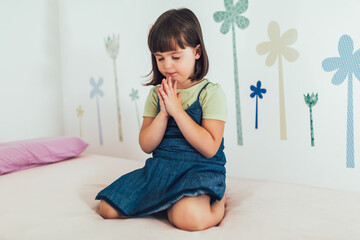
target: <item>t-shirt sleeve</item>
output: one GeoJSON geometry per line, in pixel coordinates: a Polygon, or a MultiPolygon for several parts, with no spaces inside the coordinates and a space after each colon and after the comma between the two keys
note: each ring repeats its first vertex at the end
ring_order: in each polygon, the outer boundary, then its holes
{"type": "Polygon", "coordinates": [[[201,118],[207,119],[211,119],[220,120],[225,122],[227,119],[228,112],[226,100],[226,97],[220,85],[218,84],[210,83],[204,90],[201,94],[200,97],[200,101],[202,108],[203,113],[203,117],[201,118]]]}
{"type": "Polygon", "coordinates": [[[147,97],[144,108],[143,117],[151,117],[155,118],[158,113],[158,108],[157,104],[158,104],[157,86],[156,86],[152,88],[151,89],[147,97]]]}

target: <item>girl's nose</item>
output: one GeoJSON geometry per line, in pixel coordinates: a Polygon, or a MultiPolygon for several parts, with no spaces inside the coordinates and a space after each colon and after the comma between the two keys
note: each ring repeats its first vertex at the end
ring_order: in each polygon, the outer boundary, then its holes
{"type": "Polygon", "coordinates": [[[164,67],[167,69],[172,67],[172,61],[169,59],[164,59],[164,67]]]}

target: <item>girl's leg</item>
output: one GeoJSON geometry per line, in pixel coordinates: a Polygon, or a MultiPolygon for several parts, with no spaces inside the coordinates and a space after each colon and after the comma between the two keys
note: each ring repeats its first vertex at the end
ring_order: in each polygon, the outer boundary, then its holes
{"type": "Polygon", "coordinates": [[[103,218],[108,219],[126,218],[126,217],[122,215],[110,205],[105,201],[103,200],[101,200],[99,206],[99,213],[103,218]]]}
{"type": "Polygon", "coordinates": [[[207,195],[201,195],[203,196],[191,197],[185,197],[180,200],[171,207],[168,211],[168,217],[170,222],[177,227],[183,230],[194,231],[203,230],[215,226],[220,223],[224,216],[225,210],[225,195],[220,201],[216,201],[213,205],[210,205],[210,197],[207,195]]]}

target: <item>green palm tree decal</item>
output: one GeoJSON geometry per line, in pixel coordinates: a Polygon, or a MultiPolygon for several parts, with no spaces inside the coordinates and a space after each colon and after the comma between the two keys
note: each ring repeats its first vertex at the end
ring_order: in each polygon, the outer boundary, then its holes
{"type": "Polygon", "coordinates": [[[304,93],[304,98],[305,102],[308,106],[310,109],[310,122],[311,140],[311,146],[315,146],[314,139],[313,123],[312,110],[312,106],[313,108],[316,104],[318,100],[318,92],[315,96],[313,92],[310,96],[309,92],[306,96],[304,93]]]}
{"type": "Polygon", "coordinates": [[[291,62],[295,61],[299,56],[298,51],[287,46],[294,43],[297,39],[297,29],[291,29],[287,31],[280,37],[280,28],[278,23],[274,21],[271,21],[268,27],[268,34],[270,41],[261,43],[257,45],[257,50],[258,54],[263,55],[270,52],[266,59],[265,65],[272,66],[278,58],[279,84],[279,93],[280,115],[280,140],[287,140],[286,122],[285,107],[284,86],[282,64],[282,55],[287,61],[291,62]]]}
{"type": "Polygon", "coordinates": [[[242,127],[241,118],[240,102],[239,87],[238,77],[237,56],[236,46],[235,31],[235,24],[241,29],[246,29],[249,25],[249,20],[245,17],[239,15],[243,13],[247,10],[248,6],[248,0],[240,0],[234,5],[232,0],[224,0],[225,7],[226,11],[218,11],[214,13],[213,17],[216,22],[220,22],[224,21],[221,26],[220,31],[222,34],[226,34],[229,30],[231,25],[232,32],[233,48],[234,71],[235,91],[236,105],[237,127],[237,139],[238,145],[243,145],[242,127]]]}

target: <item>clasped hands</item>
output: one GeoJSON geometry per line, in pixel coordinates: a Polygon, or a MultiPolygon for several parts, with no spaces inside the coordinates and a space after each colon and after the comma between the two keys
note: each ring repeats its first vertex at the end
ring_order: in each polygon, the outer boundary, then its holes
{"type": "Polygon", "coordinates": [[[161,109],[160,112],[166,116],[170,116],[175,117],[173,116],[180,112],[184,110],[183,109],[181,101],[181,94],[177,92],[177,81],[173,81],[170,76],[167,78],[162,80],[161,85],[158,89],[158,94],[160,101],[160,105],[161,109]]]}

